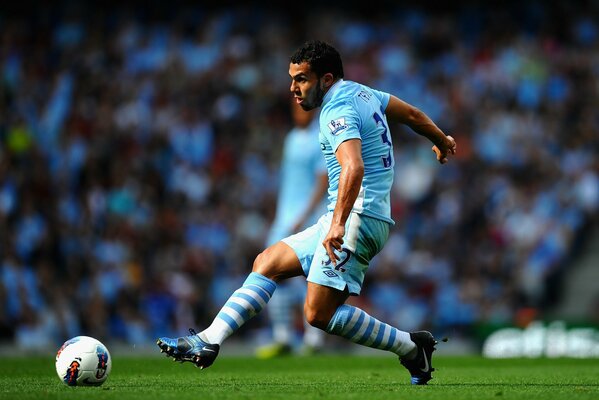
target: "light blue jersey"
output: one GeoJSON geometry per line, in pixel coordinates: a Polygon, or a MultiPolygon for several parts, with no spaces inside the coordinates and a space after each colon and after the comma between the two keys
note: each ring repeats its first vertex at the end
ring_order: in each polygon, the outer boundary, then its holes
{"type": "Polygon", "coordinates": [[[364,175],[361,188],[352,210],[354,212],[392,223],[390,207],[390,193],[393,181],[393,151],[391,137],[388,127],[385,112],[390,97],[388,93],[378,91],[352,81],[338,80],[324,96],[320,117],[320,131],[319,138],[321,149],[324,154],[328,172],[329,186],[329,197],[328,210],[333,211],[337,202],[339,181],[341,167],[336,158],[335,153],[339,145],[349,139],[359,139],[362,143],[362,156],[364,164],[364,175]]]}
{"type": "MultiPolygon", "coordinates": [[[[270,245],[293,233],[291,229],[308,207],[310,199],[315,188],[318,175],[326,173],[326,166],[317,140],[318,136],[318,126],[316,118],[306,129],[294,128],[287,134],[284,145],[281,164],[280,185],[275,219],[269,233],[267,244],[270,245]]],[[[313,224],[326,210],[324,199],[321,207],[316,209],[313,216],[307,220],[308,225],[313,224]]]]}
{"type": "Polygon", "coordinates": [[[340,80],[331,87],[324,97],[319,121],[320,129],[319,136],[320,146],[325,158],[329,182],[329,194],[328,213],[322,216],[316,224],[301,232],[283,239],[296,253],[308,281],[340,290],[348,290],[350,294],[356,295],[360,293],[366,271],[372,258],[380,251],[388,237],[390,225],[393,221],[390,215],[390,193],[393,181],[393,149],[384,111],[388,104],[390,95],[351,81],[340,80]],[[340,144],[349,139],[360,139],[362,146],[362,157],[364,164],[364,175],[360,191],[345,225],[346,230],[341,251],[335,251],[340,258],[336,265],[332,264],[322,243],[330,229],[333,213],[337,200],[341,167],[336,158],[335,153],[340,144]]]}

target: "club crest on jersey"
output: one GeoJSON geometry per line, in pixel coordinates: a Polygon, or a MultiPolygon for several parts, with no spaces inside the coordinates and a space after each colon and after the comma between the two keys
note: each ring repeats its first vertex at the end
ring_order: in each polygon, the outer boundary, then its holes
{"type": "Polygon", "coordinates": [[[348,126],[345,122],[345,118],[340,118],[335,120],[331,120],[328,126],[333,136],[337,135],[342,132],[348,128],[348,126]]]}

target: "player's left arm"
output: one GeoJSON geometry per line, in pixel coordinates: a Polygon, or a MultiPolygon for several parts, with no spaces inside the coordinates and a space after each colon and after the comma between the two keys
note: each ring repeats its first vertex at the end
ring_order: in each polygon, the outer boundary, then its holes
{"type": "Polygon", "coordinates": [[[344,242],[343,238],[345,234],[345,224],[354,205],[360,190],[364,173],[364,165],[362,157],[362,144],[360,139],[353,138],[345,141],[338,146],[335,155],[341,167],[341,171],[339,179],[337,203],[334,210],[331,225],[329,231],[324,239],[323,244],[333,265],[340,259],[334,252],[334,250],[340,251],[344,242]]]}
{"type": "Polygon", "coordinates": [[[453,155],[456,151],[456,143],[453,137],[447,135],[423,112],[417,108],[392,95],[391,95],[385,112],[388,120],[392,122],[398,122],[408,126],[417,133],[428,138],[433,144],[432,150],[436,153],[437,159],[442,164],[446,163],[450,154],[453,155]]]}

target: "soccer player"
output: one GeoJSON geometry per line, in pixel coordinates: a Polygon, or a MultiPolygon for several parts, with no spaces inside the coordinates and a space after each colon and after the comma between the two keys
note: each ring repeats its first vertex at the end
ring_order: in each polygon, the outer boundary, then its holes
{"type": "Polygon", "coordinates": [[[394,163],[391,137],[387,122],[402,123],[431,141],[438,161],[444,165],[456,150],[456,144],[452,136],[447,136],[420,110],[392,95],[344,79],[342,60],[336,49],[323,41],[309,41],[297,50],[290,58],[291,92],[299,105],[306,111],[321,107],[319,141],[327,164],[329,187],[329,210],[316,224],[269,247],[256,257],[251,272],[241,288],[234,292],[209,327],[198,334],[191,330],[191,335],[178,338],[159,338],[157,342],[162,351],[179,361],[190,361],[202,368],[210,366],[215,360],[222,342],[248,320],[262,310],[274,292],[279,281],[301,275],[307,276],[307,290],[303,313],[309,323],[327,332],[369,347],[390,351],[398,355],[401,363],[410,372],[412,384],[424,385],[432,378],[432,355],[437,342],[429,331],[407,333],[376,319],[357,307],[345,304],[350,295],[359,295],[369,262],[381,249],[387,239],[392,220],[390,214],[390,197],[394,163]]]}
{"type": "MultiPolygon", "coordinates": [[[[318,141],[319,130],[315,110],[305,111],[294,100],[291,104],[291,112],[294,125],[285,138],[282,156],[280,180],[276,214],[267,239],[267,246],[273,245],[280,240],[307,227],[307,223],[313,224],[326,210],[325,197],[328,186],[327,171],[318,141]]],[[[260,358],[270,358],[291,353],[293,346],[294,333],[293,320],[293,307],[297,304],[303,302],[305,297],[305,283],[295,278],[290,281],[278,283],[276,292],[269,302],[268,312],[272,325],[273,343],[258,348],[256,354],[260,358]]],[[[323,331],[305,323],[303,339],[303,350],[307,353],[319,350],[324,342],[323,331]]]]}

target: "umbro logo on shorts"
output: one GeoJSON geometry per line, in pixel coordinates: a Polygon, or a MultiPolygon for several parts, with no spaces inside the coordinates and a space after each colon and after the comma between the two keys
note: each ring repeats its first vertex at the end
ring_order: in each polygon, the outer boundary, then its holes
{"type": "Polygon", "coordinates": [[[335,277],[339,277],[338,276],[334,271],[330,270],[324,270],[323,273],[329,277],[331,278],[335,277]]]}

